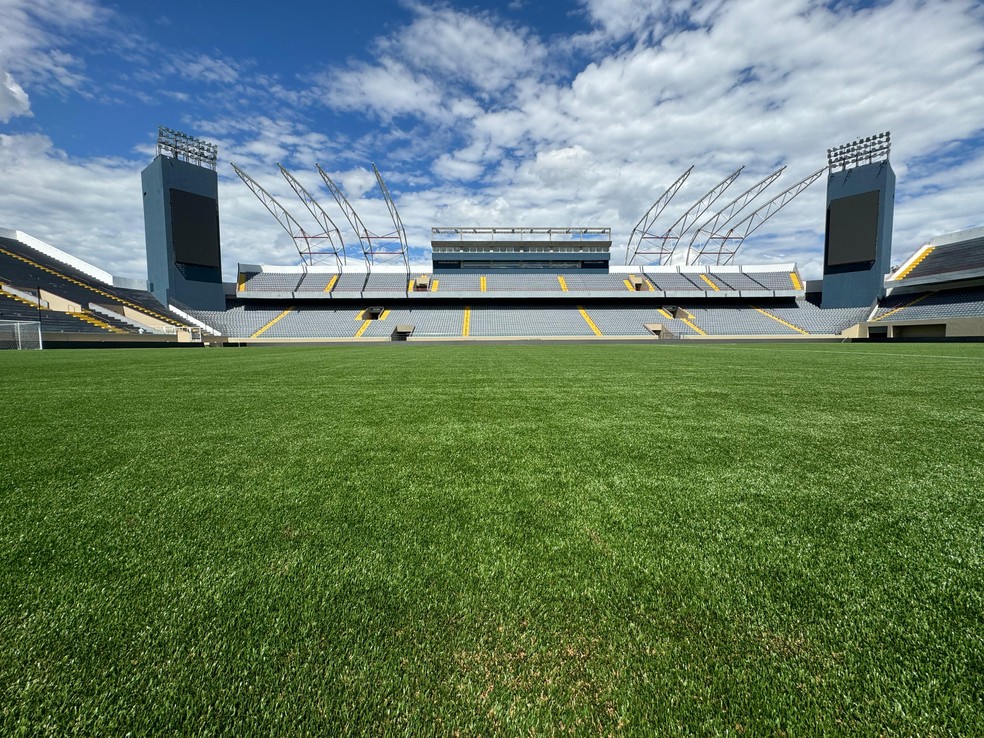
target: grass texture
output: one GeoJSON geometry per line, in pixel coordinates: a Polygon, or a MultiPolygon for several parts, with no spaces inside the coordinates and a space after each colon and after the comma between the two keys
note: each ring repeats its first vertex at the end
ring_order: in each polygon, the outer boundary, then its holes
{"type": "Polygon", "coordinates": [[[978,345],[380,345],[363,347],[0,352],[0,734],[15,735],[984,735],[984,346],[978,345]]]}

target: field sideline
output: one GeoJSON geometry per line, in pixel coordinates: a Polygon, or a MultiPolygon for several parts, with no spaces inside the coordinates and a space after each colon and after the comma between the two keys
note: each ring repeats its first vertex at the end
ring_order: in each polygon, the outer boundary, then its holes
{"type": "Polygon", "coordinates": [[[382,345],[358,347],[0,352],[0,735],[102,735],[556,735],[984,735],[984,344],[678,345],[382,345]]]}

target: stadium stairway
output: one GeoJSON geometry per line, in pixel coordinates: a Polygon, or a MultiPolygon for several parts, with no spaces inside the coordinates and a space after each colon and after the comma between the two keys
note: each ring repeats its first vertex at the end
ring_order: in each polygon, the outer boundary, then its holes
{"type": "Polygon", "coordinates": [[[803,335],[809,335],[808,331],[771,312],[758,307],[754,305],[749,305],[752,309],[784,326],[793,330],[803,335]]]}

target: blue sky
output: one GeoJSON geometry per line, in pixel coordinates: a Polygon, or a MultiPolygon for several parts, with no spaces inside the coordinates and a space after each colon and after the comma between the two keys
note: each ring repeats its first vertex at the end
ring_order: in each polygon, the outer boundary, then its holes
{"type": "MultiPolygon", "coordinates": [[[[857,3],[810,0],[572,0],[568,2],[458,2],[268,3],[122,2],[108,5],[95,0],[0,0],[0,227],[23,230],[122,276],[145,276],[139,172],[153,157],[157,125],[166,125],[218,143],[223,256],[227,277],[239,262],[290,264],[298,260],[292,242],[228,167],[234,160],[300,216],[304,211],[275,169],[280,161],[318,195],[350,243],[355,240],[317,176],[315,161],[333,174],[371,229],[388,230],[388,218],[373,184],[368,162],[375,161],[395,197],[419,262],[427,263],[430,226],[476,225],[611,226],[617,261],[633,226],[662,191],[693,163],[694,173],[659,223],[666,228],[694,201],[741,164],[747,167],[722,204],[781,164],[788,169],[767,194],[776,194],[824,164],[827,147],[890,129],[898,184],[894,234],[896,263],[931,236],[984,223],[984,7],[970,0],[857,3]]],[[[824,192],[822,179],[760,230],[739,252],[739,262],[796,261],[807,276],[817,276],[821,257],[824,192]]]]}

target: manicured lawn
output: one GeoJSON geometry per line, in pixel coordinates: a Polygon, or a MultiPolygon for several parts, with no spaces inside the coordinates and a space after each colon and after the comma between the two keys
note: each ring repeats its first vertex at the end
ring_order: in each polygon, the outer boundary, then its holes
{"type": "Polygon", "coordinates": [[[984,345],[681,345],[395,346],[173,350],[0,352],[0,735],[430,735],[644,735],[723,734],[983,735],[984,711],[984,345]]]}

